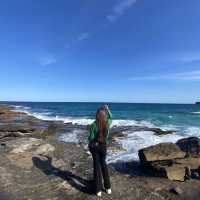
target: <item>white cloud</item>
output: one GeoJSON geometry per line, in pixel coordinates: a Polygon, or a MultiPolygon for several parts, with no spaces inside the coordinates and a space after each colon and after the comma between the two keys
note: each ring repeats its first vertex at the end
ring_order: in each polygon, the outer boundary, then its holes
{"type": "Polygon", "coordinates": [[[121,1],[114,5],[114,6],[111,13],[106,16],[107,20],[110,22],[114,22],[129,9],[138,1],[136,0],[121,0],[121,1]]]}
{"type": "Polygon", "coordinates": [[[153,75],[149,76],[133,77],[129,79],[133,81],[147,80],[151,81],[156,80],[177,80],[194,81],[200,81],[200,70],[196,70],[198,71],[194,71],[178,73],[162,75],[153,75]]]}
{"type": "Polygon", "coordinates": [[[52,55],[46,55],[44,56],[43,56],[38,59],[38,63],[42,66],[46,66],[57,62],[57,59],[52,55]]]}

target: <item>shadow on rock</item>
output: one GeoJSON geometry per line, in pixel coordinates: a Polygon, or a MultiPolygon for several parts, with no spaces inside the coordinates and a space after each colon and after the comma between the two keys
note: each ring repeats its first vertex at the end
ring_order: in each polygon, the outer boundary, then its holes
{"type": "Polygon", "coordinates": [[[57,168],[52,165],[52,158],[46,156],[45,159],[41,159],[40,157],[33,157],[32,159],[33,163],[36,167],[42,171],[47,175],[53,175],[59,177],[68,182],[71,186],[84,193],[91,194],[95,193],[94,192],[94,190],[92,186],[93,185],[93,181],[86,180],[76,175],[69,171],[64,171],[57,168]]]}
{"type": "Polygon", "coordinates": [[[132,176],[145,176],[141,169],[140,162],[135,161],[132,161],[128,162],[121,162],[113,163],[109,164],[111,168],[112,168],[116,171],[120,173],[125,174],[132,176]]]}

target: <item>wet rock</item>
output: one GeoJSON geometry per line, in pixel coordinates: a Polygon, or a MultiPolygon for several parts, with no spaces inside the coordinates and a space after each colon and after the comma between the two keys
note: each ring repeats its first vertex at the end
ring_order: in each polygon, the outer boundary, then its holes
{"type": "Polygon", "coordinates": [[[176,143],[180,148],[182,151],[186,152],[186,153],[187,156],[191,156],[200,155],[200,139],[196,137],[188,137],[190,138],[185,138],[180,140],[176,143]]]}
{"type": "Polygon", "coordinates": [[[159,128],[151,128],[147,130],[152,131],[153,131],[155,135],[160,136],[169,134],[173,134],[176,132],[174,131],[166,131],[159,128]]]}
{"type": "Polygon", "coordinates": [[[116,142],[117,140],[122,139],[128,136],[126,133],[122,132],[114,132],[116,133],[112,133],[112,142],[116,142]]]}
{"type": "Polygon", "coordinates": [[[153,146],[152,146],[139,150],[139,156],[141,163],[144,163],[152,161],[157,161],[168,160],[178,158],[183,158],[185,155],[185,153],[181,151],[179,147],[175,144],[171,143],[160,143],[160,144],[153,146]]]}
{"type": "Polygon", "coordinates": [[[114,146],[110,146],[108,147],[108,151],[111,151],[113,153],[120,152],[124,152],[128,151],[125,149],[120,145],[115,144],[114,146]]]}

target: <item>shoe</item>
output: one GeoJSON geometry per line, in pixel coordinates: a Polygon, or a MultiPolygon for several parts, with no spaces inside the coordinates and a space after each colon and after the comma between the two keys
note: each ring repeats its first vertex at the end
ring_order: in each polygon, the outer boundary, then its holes
{"type": "Polygon", "coordinates": [[[106,193],[108,194],[112,194],[112,190],[110,189],[106,189],[106,193]]]}
{"type": "Polygon", "coordinates": [[[95,194],[98,195],[96,196],[101,197],[102,196],[101,191],[95,194]]]}

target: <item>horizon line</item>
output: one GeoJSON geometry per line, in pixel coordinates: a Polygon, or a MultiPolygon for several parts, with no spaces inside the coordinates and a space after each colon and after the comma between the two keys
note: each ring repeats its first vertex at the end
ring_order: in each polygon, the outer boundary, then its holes
{"type": "Polygon", "coordinates": [[[169,103],[163,102],[126,102],[104,101],[22,101],[24,100],[20,101],[4,101],[0,100],[0,103],[7,103],[5,102],[12,103],[101,103],[118,104],[194,104],[194,106],[196,102],[199,102],[197,101],[188,103],[184,102],[180,103],[181,102],[173,102],[169,103]]]}

